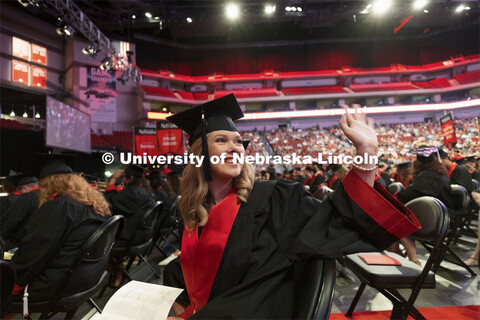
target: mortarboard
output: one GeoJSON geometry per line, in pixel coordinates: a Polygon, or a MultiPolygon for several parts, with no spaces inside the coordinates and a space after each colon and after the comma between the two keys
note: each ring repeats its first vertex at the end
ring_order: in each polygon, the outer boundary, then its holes
{"type": "MultiPolygon", "coordinates": [[[[206,137],[207,133],[222,130],[239,132],[233,121],[243,117],[243,114],[233,93],[225,96],[194,107],[190,109],[180,112],[169,117],[167,119],[186,132],[190,135],[189,142],[190,147],[197,139],[202,138],[202,153],[205,157],[203,167],[205,175],[205,180],[212,181],[211,173],[210,160],[208,152],[208,146],[206,137]]],[[[245,146],[245,143],[241,143],[245,146]]]]}
{"type": "Polygon", "coordinates": [[[72,154],[34,154],[34,173],[40,180],[44,178],[52,175],[63,174],[71,174],[75,173],[72,168],[74,168],[75,161],[76,155],[72,154]]]}
{"type": "Polygon", "coordinates": [[[334,173],[342,167],[340,164],[330,164],[327,166],[327,170],[332,170],[333,174],[334,173]]]}
{"type": "Polygon", "coordinates": [[[33,172],[25,172],[12,176],[11,183],[12,181],[14,185],[18,187],[19,186],[26,185],[32,183],[38,182],[38,179],[31,173],[33,172]]]}
{"type": "Polygon", "coordinates": [[[438,151],[439,154],[441,159],[444,159],[449,157],[448,155],[443,149],[439,148],[438,151]]]}
{"type": "Polygon", "coordinates": [[[136,165],[130,165],[125,169],[124,173],[127,175],[139,178],[143,178],[144,176],[144,168],[141,167],[136,165]]]}
{"type": "Polygon", "coordinates": [[[406,162],[399,163],[396,165],[397,169],[406,169],[410,167],[412,166],[410,165],[412,165],[410,161],[406,162]]]}
{"type": "Polygon", "coordinates": [[[452,161],[456,162],[458,165],[462,165],[468,162],[467,159],[467,158],[460,157],[459,159],[458,157],[455,159],[452,158],[452,161]]]}
{"type": "Polygon", "coordinates": [[[425,145],[421,145],[416,149],[417,159],[418,161],[426,163],[427,162],[431,162],[435,159],[435,155],[436,153],[439,157],[439,151],[437,147],[425,145]]]}

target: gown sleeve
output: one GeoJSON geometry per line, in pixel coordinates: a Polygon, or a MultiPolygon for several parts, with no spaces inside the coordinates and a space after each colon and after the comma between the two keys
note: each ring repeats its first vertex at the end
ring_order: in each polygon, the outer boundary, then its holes
{"type": "Polygon", "coordinates": [[[276,185],[270,204],[272,206],[269,226],[271,232],[279,247],[289,259],[296,261],[306,260],[321,256],[332,258],[337,258],[350,253],[362,251],[376,251],[385,249],[393,242],[419,229],[420,225],[413,213],[397,200],[384,188],[376,182],[374,189],[370,186],[351,170],[345,177],[339,187],[334,193],[330,194],[328,199],[322,203],[305,193],[300,185],[283,180],[276,185]]]}

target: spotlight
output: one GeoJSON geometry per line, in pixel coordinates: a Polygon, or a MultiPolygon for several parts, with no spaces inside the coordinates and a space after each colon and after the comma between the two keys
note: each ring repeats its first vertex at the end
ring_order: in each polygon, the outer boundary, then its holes
{"type": "Polygon", "coordinates": [[[36,119],[39,119],[41,117],[38,111],[35,116],[36,119]]]}
{"type": "Polygon", "coordinates": [[[463,11],[464,9],[465,11],[465,7],[462,3],[462,5],[460,5],[455,9],[455,13],[456,12],[458,13],[463,11]]]}
{"type": "Polygon", "coordinates": [[[100,52],[99,46],[95,44],[91,44],[87,47],[82,49],[82,53],[86,55],[90,55],[94,56],[99,52],[100,52]]]}
{"type": "Polygon", "coordinates": [[[108,176],[108,178],[112,176],[112,172],[110,171],[105,171],[105,173],[104,173],[107,178],[108,176]]]}
{"type": "Polygon", "coordinates": [[[112,67],[112,59],[110,57],[106,56],[101,62],[101,64],[99,68],[102,70],[110,70],[112,67]]]}
{"type": "Polygon", "coordinates": [[[27,112],[25,110],[22,116],[25,118],[29,117],[28,116],[27,112]]]}
{"type": "Polygon", "coordinates": [[[275,5],[267,4],[265,6],[265,14],[270,15],[274,13],[276,9],[276,6],[275,5]]]}
{"type": "Polygon", "coordinates": [[[12,110],[10,114],[10,116],[14,117],[15,116],[15,112],[12,110]]]}
{"type": "Polygon", "coordinates": [[[291,7],[291,11],[296,12],[297,10],[297,8],[295,7],[291,7]]]}
{"type": "Polygon", "coordinates": [[[150,19],[152,18],[152,14],[148,12],[147,13],[146,11],[145,16],[150,19]]]}
{"type": "Polygon", "coordinates": [[[414,9],[420,10],[421,9],[427,5],[428,1],[426,0],[416,0],[413,4],[414,9]]]}
{"type": "Polygon", "coordinates": [[[68,26],[65,26],[63,30],[66,35],[69,36],[73,35],[73,34],[75,31],[73,27],[66,25],[68,26]]]}
{"type": "Polygon", "coordinates": [[[226,14],[228,18],[233,20],[234,19],[238,18],[240,11],[238,5],[234,4],[228,4],[226,7],[226,14]]]}
{"type": "Polygon", "coordinates": [[[154,20],[160,20],[160,18],[161,17],[158,16],[154,17],[154,20]]]}
{"type": "Polygon", "coordinates": [[[373,5],[373,9],[376,13],[380,14],[384,13],[390,8],[391,4],[389,0],[377,0],[373,5]]]}
{"type": "Polygon", "coordinates": [[[186,20],[188,23],[192,23],[193,22],[192,18],[188,17],[187,16],[186,20]]]}
{"type": "Polygon", "coordinates": [[[161,111],[166,112],[167,110],[167,108],[165,107],[161,109],[163,110],[161,111]]]}
{"type": "Polygon", "coordinates": [[[303,10],[301,7],[297,7],[297,12],[302,12],[303,10]]]}
{"type": "Polygon", "coordinates": [[[132,15],[132,19],[136,19],[136,15],[132,15]]]}
{"type": "Polygon", "coordinates": [[[470,7],[466,6],[465,5],[464,10],[468,11],[469,9],[470,11],[470,7]]]}
{"type": "Polygon", "coordinates": [[[425,13],[429,13],[429,11],[425,9],[425,10],[422,11],[425,13]]]}
{"type": "Polygon", "coordinates": [[[285,11],[289,12],[292,11],[292,7],[285,7],[285,11]]]}

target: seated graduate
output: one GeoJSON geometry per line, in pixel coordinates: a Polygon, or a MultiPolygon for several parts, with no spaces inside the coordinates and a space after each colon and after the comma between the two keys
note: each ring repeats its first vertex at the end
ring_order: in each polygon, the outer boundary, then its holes
{"type": "Polygon", "coordinates": [[[439,153],[441,158],[442,163],[448,172],[448,177],[450,180],[450,184],[457,184],[462,186],[470,193],[474,190],[474,186],[472,182],[472,176],[468,169],[459,164],[458,161],[463,160],[460,156],[456,161],[452,161],[448,155],[443,149],[439,149],[439,153]]]}
{"type": "Polygon", "coordinates": [[[24,184],[26,192],[22,193],[14,203],[9,208],[9,209],[0,216],[0,236],[5,240],[5,249],[10,250],[18,246],[26,234],[26,229],[28,222],[35,214],[38,210],[39,206],[40,191],[38,185],[38,179],[31,173],[24,173],[19,182],[24,184]]]}
{"type": "Polygon", "coordinates": [[[4,215],[10,206],[18,199],[20,195],[32,191],[38,184],[38,180],[36,177],[32,176],[31,172],[18,173],[11,171],[4,184],[4,187],[6,187],[9,196],[0,197],[0,217],[4,215]]]}
{"type": "MultiPolygon", "coordinates": [[[[205,156],[203,167],[198,168],[189,163],[182,174],[180,210],[185,226],[183,234],[180,261],[184,282],[164,283],[168,285],[187,288],[190,305],[174,304],[174,311],[180,318],[203,319],[252,319],[291,318],[293,310],[293,268],[295,263],[323,257],[336,258],[358,251],[377,251],[386,248],[394,241],[419,229],[419,223],[411,212],[396,200],[382,186],[374,185],[376,164],[358,165],[345,176],[341,184],[331,197],[322,203],[307,194],[301,184],[289,180],[255,181],[253,165],[233,162],[233,155],[246,153],[241,137],[233,121],[244,116],[233,94],[228,95],[166,118],[190,134],[190,153],[205,156]],[[208,162],[209,156],[219,156],[226,153],[226,163],[215,164],[208,162]]],[[[376,155],[378,142],[374,130],[365,124],[364,114],[343,115],[339,125],[356,146],[358,154],[376,155]]],[[[168,277],[179,280],[183,277],[168,277]]]]}
{"type": "MultiPolygon", "coordinates": [[[[138,222],[148,208],[152,206],[155,202],[153,195],[147,188],[147,183],[144,177],[144,169],[136,165],[130,165],[124,170],[117,170],[111,177],[105,191],[105,197],[110,205],[112,213],[122,215],[126,218],[126,222],[115,245],[120,247],[128,245],[136,230],[138,222]],[[121,179],[124,187],[116,186],[117,180],[121,179]]],[[[133,240],[132,244],[139,244],[145,241],[149,235],[138,233],[138,238],[133,240]]]]}
{"type": "MultiPolygon", "coordinates": [[[[431,146],[421,145],[416,149],[417,159],[413,164],[414,170],[412,179],[409,185],[404,189],[396,194],[399,201],[406,203],[414,199],[424,196],[431,196],[440,200],[448,208],[452,208],[452,192],[446,169],[441,163],[439,151],[436,147],[431,146]]],[[[420,265],[419,261],[416,254],[415,241],[405,238],[400,241],[404,246],[409,260],[420,265]]]]}
{"type": "Polygon", "coordinates": [[[57,155],[42,155],[40,160],[45,164],[38,174],[40,191],[39,210],[29,222],[25,236],[11,262],[16,271],[17,279],[15,287],[12,293],[20,298],[24,287],[28,286],[29,301],[41,301],[48,300],[55,293],[54,289],[64,278],[68,269],[73,263],[84,243],[110,215],[108,204],[100,193],[93,189],[89,185],[82,177],[75,173],[65,161],[73,161],[69,157],[57,155]]]}

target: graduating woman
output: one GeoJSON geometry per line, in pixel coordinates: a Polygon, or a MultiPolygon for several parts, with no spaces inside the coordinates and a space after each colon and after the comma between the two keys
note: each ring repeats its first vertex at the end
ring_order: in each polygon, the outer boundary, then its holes
{"type": "MultiPolygon", "coordinates": [[[[292,271],[295,263],[321,257],[335,258],[358,251],[377,251],[387,248],[392,242],[413,232],[419,228],[418,222],[411,212],[396,200],[383,188],[374,184],[376,164],[358,165],[346,175],[339,187],[330,198],[322,203],[305,193],[302,185],[288,180],[254,182],[254,170],[250,164],[234,163],[235,156],[245,154],[245,147],[233,121],[243,116],[235,97],[229,95],[171,116],[167,119],[190,134],[190,153],[205,156],[202,169],[192,164],[187,165],[182,176],[180,210],[185,226],[183,234],[180,260],[182,277],[165,277],[178,280],[165,284],[186,287],[190,301],[174,305],[174,311],[180,318],[203,319],[254,319],[291,318],[293,307],[293,280],[292,271]],[[216,164],[223,154],[225,161],[216,164]]],[[[374,131],[366,125],[364,115],[358,112],[342,116],[340,127],[356,146],[358,154],[377,155],[377,139],[374,131]]]]}
{"type": "MultiPolygon", "coordinates": [[[[69,165],[63,159],[49,160],[39,173],[39,185],[40,189],[39,210],[29,221],[26,232],[17,252],[12,259],[12,264],[16,270],[17,280],[13,295],[20,294],[28,284],[29,302],[48,300],[55,292],[55,288],[61,283],[70,267],[80,252],[81,248],[86,241],[110,215],[109,205],[100,193],[92,188],[84,178],[74,173],[69,165]]],[[[45,155],[48,159],[55,158],[55,155],[45,155]]]]}

